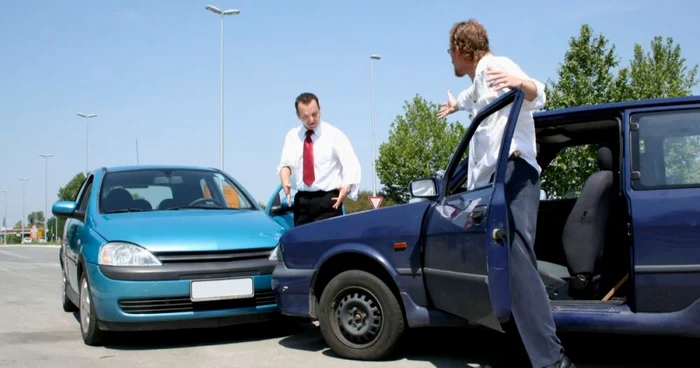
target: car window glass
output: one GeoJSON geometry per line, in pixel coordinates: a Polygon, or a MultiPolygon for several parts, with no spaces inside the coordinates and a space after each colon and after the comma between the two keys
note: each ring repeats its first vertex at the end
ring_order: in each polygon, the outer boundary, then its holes
{"type": "Polygon", "coordinates": [[[161,185],[152,185],[145,188],[125,188],[129,193],[135,202],[148,209],[158,208],[163,201],[170,200],[173,198],[172,190],[169,186],[161,185]],[[147,202],[148,206],[145,206],[147,202]]]}
{"type": "Polygon", "coordinates": [[[105,176],[100,195],[100,212],[122,212],[164,210],[192,208],[225,209],[255,209],[245,194],[237,187],[236,183],[216,171],[196,169],[141,169],[137,170],[108,172],[105,176]]]}
{"type": "MultiPolygon", "coordinates": [[[[459,164],[450,177],[450,187],[453,188],[447,195],[451,195],[467,191],[469,162],[475,158],[470,157],[470,147],[477,144],[481,146],[488,144],[483,138],[478,142],[474,140],[475,135],[473,135],[467,145],[463,152],[459,152],[459,148],[452,156],[458,155],[459,159],[459,164]]],[[[491,133],[495,133],[495,130],[505,131],[506,124],[513,102],[512,102],[482,118],[477,114],[466,129],[465,136],[472,129],[480,131],[488,130],[491,133]],[[472,125],[479,124],[476,126],[472,125]]],[[[497,102],[493,102],[481,111],[486,111],[497,102]]],[[[491,186],[491,183],[485,186],[491,186]]]]}
{"type": "Polygon", "coordinates": [[[93,176],[89,176],[84,183],[82,190],[79,194],[77,199],[77,205],[78,211],[84,213],[87,209],[87,205],[88,203],[93,181],[93,176]]]}
{"type": "Polygon", "coordinates": [[[90,183],[86,189],[85,193],[84,194],[79,207],[81,212],[85,212],[87,209],[87,205],[89,201],[89,198],[92,187],[92,183],[90,183]]]}
{"type": "Polygon", "coordinates": [[[700,109],[684,110],[633,114],[630,118],[630,122],[638,127],[632,131],[632,168],[636,173],[632,185],[634,189],[639,190],[692,187],[700,186],[700,109]]]}

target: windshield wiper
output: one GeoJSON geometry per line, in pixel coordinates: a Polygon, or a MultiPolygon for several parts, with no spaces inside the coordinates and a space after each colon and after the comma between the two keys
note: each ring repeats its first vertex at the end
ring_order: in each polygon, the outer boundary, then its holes
{"type": "Polygon", "coordinates": [[[172,210],[191,209],[200,209],[219,210],[224,210],[235,209],[233,208],[224,207],[216,206],[218,207],[210,206],[176,206],[178,207],[174,207],[168,208],[168,210],[172,210]]]}
{"type": "Polygon", "coordinates": [[[131,212],[135,212],[148,211],[148,210],[137,208],[123,208],[125,209],[120,209],[109,211],[104,212],[105,214],[118,213],[131,212]]]}

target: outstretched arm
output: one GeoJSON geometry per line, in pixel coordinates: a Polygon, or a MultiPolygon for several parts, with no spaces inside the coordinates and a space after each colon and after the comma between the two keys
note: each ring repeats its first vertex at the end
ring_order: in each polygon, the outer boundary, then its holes
{"type": "Polygon", "coordinates": [[[288,205],[291,205],[291,183],[290,179],[295,162],[294,151],[292,143],[288,134],[285,138],[279,165],[278,164],[277,170],[281,181],[282,187],[285,192],[287,199],[288,205]]]}

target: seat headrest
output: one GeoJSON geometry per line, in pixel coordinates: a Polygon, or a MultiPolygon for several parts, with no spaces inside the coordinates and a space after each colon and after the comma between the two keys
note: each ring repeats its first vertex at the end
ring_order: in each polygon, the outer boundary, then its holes
{"type": "Polygon", "coordinates": [[[598,148],[597,158],[599,170],[604,171],[612,171],[614,164],[613,157],[611,149],[607,146],[603,145],[598,148]]]}
{"type": "Polygon", "coordinates": [[[133,198],[130,193],[126,190],[122,188],[117,188],[110,191],[101,204],[104,211],[111,211],[130,207],[133,201],[133,198]]]}

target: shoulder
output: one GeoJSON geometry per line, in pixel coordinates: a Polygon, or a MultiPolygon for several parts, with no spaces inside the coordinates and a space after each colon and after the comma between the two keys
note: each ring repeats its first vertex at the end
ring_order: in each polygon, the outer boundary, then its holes
{"type": "Polygon", "coordinates": [[[506,66],[510,67],[513,66],[517,66],[517,65],[511,58],[504,56],[491,56],[489,60],[490,65],[502,66],[506,66]]]}
{"type": "Polygon", "coordinates": [[[295,127],[289,130],[285,136],[286,139],[292,139],[298,137],[300,132],[300,127],[298,126],[295,127]]]}
{"type": "Polygon", "coordinates": [[[507,71],[511,73],[515,73],[519,74],[522,73],[522,69],[520,67],[515,61],[508,57],[504,56],[495,56],[491,58],[493,59],[491,66],[497,69],[501,69],[507,71]]]}
{"type": "Polygon", "coordinates": [[[342,131],[342,130],[335,126],[325,121],[322,121],[322,127],[324,135],[326,133],[333,136],[334,137],[345,137],[345,135],[342,131]]]}

